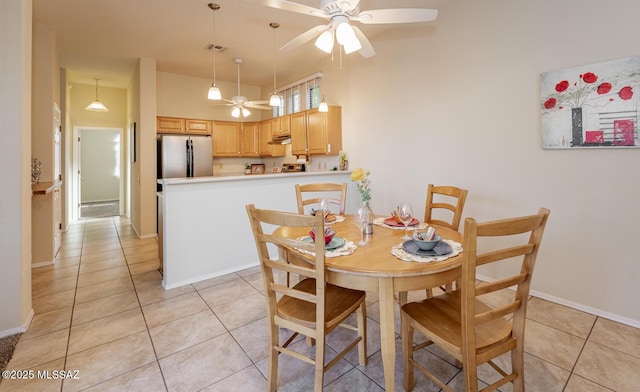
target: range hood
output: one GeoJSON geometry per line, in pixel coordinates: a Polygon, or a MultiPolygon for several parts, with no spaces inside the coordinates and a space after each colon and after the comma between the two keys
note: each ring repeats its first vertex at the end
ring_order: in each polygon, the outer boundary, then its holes
{"type": "Polygon", "coordinates": [[[267,144],[278,144],[276,145],[285,144],[290,144],[291,142],[291,135],[289,134],[280,134],[278,135],[273,135],[272,140],[267,144]]]}

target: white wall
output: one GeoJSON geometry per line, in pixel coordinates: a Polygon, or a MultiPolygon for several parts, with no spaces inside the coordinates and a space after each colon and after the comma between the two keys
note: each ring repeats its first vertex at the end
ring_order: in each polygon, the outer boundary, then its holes
{"type": "Polygon", "coordinates": [[[80,129],[81,145],[81,171],[82,175],[81,190],[81,202],[90,202],[110,200],[116,200],[120,199],[121,159],[122,153],[121,134],[120,130],[106,129],[80,129]]]}
{"type": "Polygon", "coordinates": [[[0,182],[4,190],[0,193],[0,248],[2,252],[0,259],[1,278],[0,289],[0,337],[25,331],[33,315],[31,297],[31,188],[30,184],[31,136],[31,51],[32,25],[31,18],[32,4],[30,0],[8,0],[0,2],[0,51],[2,58],[0,69],[0,130],[3,140],[0,144],[0,158],[4,168],[0,172],[0,182]]]}
{"type": "MultiPolygon", "coordinates": [[[[369,60],[354,59],[340,72],[335,66],[324,69],[327,101],[343,105],[343,147],[349,153],[350,168],[362,166],[372,170],[372,208],[379,213],[386,213],[401,200],[410,200],[418,214],[423,214],[427,183],[456,185],[470,190],[464,216],[472,216],[481,221],[533,213],[542,206],[552,209],[533,281],[533,290],[539,295],[640,327],[640,268],[636,248],[640,207],[636,196],[640,191],[640,150],[542,150],[540,131],[540,74],[548,71],[639,55],[637,43],[637,17],[640,13],[640,2],[629,0],[600,1],[580,0],[520,2],[508,0],[473,1],[462,0],[443,6],[434,25],[411,28],[412,38],[401,38],[395,29],[374,43],[377,55],[369,60]]],[[[496,271],[484,271],[488,275],[496,275],[496,271]]]]}

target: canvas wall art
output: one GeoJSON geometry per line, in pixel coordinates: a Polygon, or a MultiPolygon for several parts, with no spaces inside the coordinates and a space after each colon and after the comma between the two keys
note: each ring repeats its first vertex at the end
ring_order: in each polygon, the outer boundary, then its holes
{"type": "Polygon", "coordinates": [[[541,74],[541,116],[542,148],[549,149],[606,148],[640,148],[639,132],[638,95],[640,91],[640,57],[633,57],[561,70],[548,72],[541,74]]]}

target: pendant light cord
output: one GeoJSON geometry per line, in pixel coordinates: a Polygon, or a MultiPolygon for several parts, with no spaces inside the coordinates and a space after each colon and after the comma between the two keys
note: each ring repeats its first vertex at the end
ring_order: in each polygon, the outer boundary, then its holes
{"type": "Polygon", "coordinates": [[[279,26],[279,24],[274,22],[275,23],[270,23],[270,25],[273,29],[273,56],[274,60],[273,61],[273,69],[274,87],[273,94],[276,94],[276,53],[277,55],[276,46],[276,30],[279,26]]]}

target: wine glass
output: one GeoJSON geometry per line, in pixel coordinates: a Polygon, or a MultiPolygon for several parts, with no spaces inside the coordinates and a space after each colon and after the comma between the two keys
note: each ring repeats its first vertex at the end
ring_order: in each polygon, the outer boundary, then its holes
{"type": "Polygon", "coordinates": [[[362,246],[366,245],[366,241],[364,239],[364,232],[367,227],[370,223],[370,217],[369,210],[365,207],[359,207],[355,214],[354,219],[356,225],[360,231],[360,242],[358,242],[358,246],[362,246]]]}
{"type": "Polygon", "coordinates": [[[325,198],[322,198],[319,202],[319,209],[323,211],[325,213],[325,217],[327,215],[327,211],[331,210],[330,209],[330,205],[329,201],[325,198]]]}
{"type": "Polygon", "coordinates": [[[411,238],[408,233],[408,227],[409,223],[413,220],[413,213],[411,203],[404,202],[397,206],[396,212],[399,219],[401,220],[405,227],[405,235],[401,238],[404,240],[410,240],[411,238]]]}

